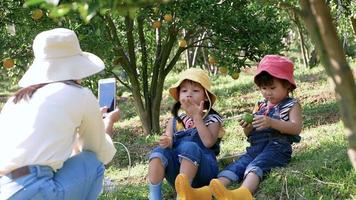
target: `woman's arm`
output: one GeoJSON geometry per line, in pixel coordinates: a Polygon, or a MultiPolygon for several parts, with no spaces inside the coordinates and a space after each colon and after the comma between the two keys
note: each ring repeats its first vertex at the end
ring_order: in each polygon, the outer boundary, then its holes
{"type": "Polygon", "coordinates": [[[112,138],[113,138],[113,133],[114,135],[113,129],[114,123],[118,121],[120,117],[120,112],[118,108],[116,108],[116,109],[108,113],[107,114],[105,118],[103,119],[104,123],[105,132],[112,138]]]}

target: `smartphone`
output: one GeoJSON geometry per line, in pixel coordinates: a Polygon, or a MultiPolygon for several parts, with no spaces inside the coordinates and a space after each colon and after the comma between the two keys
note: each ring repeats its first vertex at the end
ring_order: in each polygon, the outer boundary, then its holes
{"type": "Polygon", "coordinates": [[[116,79],[114,78],[109,78],[105,79],[100,79],[98,82],[98,98],[100,107],[108,107],[108,112],[110,112],[114,110],[116,106],[116,79]]]}

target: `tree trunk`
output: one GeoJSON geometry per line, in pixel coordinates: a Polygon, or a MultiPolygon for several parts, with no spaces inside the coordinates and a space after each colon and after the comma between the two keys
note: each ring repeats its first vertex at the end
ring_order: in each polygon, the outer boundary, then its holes
{"type": "Polygon", "coordinates": [[[356,17],[351,16],[350,18],[352,26],[354,33],[355,36],[356,34],[356,17]]]}
{"type": "Polygon", "coordinates": [[[186,64],[187,68],[188,69],[192,67],[192,54],[190,49],[187,49],[185,53],[186,64]]]}
{"type": "Polygon", "coordinates": [[[324,1],[316,0],[300,0],[302,11],[301,15],[312,38],[317,48],[317,52],[319,53],[321,61],[329,77],[331,77],[334,83],[336,96],[339,102],[343,122],[344,122],[345,129],[349,144],[349,158],[355,170],[356,168],[356,92],[356,87],[353,75],[349,65],[348,64],[340,42],[338,38],[335,26],[332,24],[332,20],[329,9],[326,5],[324,1]]]}
{"type": "Polygon", "coordinates": [[[300,26],[299,19],[297,23],[297,28],[300,40],[300,44],[301,52],[303,59],[303,63],[305,68],[308,68],[308,62],[306,53],[305,48],[305,42],[303,34],[301,24],[300,26]]]}

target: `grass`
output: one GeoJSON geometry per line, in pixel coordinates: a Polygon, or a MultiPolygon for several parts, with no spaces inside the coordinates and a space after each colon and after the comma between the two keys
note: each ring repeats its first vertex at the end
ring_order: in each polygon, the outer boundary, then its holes
{"type": "MultiPolygon", "coordinates": [[[[352,168],[346,153],[347,147],[347,142],[345,138],[345,131],[341,120],[337,102],[334,96],[333,87],[329,82],[323,67],[316,67],[312,69],[297,68],[295,75],[298,87],[293,96],[300,100],[303,110],[303,119],[302,142],[293,145],[294,153],[291,163],[285,168],[273,170],[261,184],[254,198],[258,200],[312,199],[327,200],[332,199],[349,200],[356,199],[356,172],[352,168]]],[[[114,191],[109,192],[104,191],[98,199],[104,200],[110,199],[127,200],[148,200],[148,190],[146,178],[148,165],[147,158],[149,152],[156,144],[157,135],[145,136],[143,132],[140,121],[135,112],[132,97],[126,92],[119,101],[119,106],[122,112],[122,119],[115,128],[118,133],[114,139],[118,151],[113,161],[107,167],[106,178],[112,182],[114,191]],[[125,147],[129,149],[130,159],[127,154],[125,147]]],[[[226,119],[224,126],[226,132],[222,142],[221,152],[219,156],[221,169],[232,160],[220,159],[230,155],[236,155],[242,153],[248,144],[242,130],[236,121],[230,118],[247,111],[251,112],[254,104],[261,96],[253,82],[254,68],[241,71],[239,80],[233,80],[230,76],[212,76],[214,93],[220,98],[213,107],[226,119]]],[[[161,123],[163,132],[166,122],[170,118],[169,110],[173,102],[165,89],[161,107],[161,123]]],[[[0,108],[11,90],[13,89],[8,87],[9,83],[0,83],[0,108]]],[[[174,191],[164,180],[163,189],[164,199],[174,199],[174,191]]],[[[166,89],[178,79],[177,74],[172,73],[166,80],[165,88],[166,89]]],[[[356,78],[356,65],[351,63],[356,78]]],[[[235,184],[229,188],[236,188],[240,184],[235,184]]]]}
{"type": "MultiPolygon", "coordinates": [[[[302,132],[302,142],[293,145],[294,153],[291,163],[285,168],[273,170],[261,184],[259,189],[253,198],[258,199],[356,199],[356,174],[348,160],[346,152],[347,148],[347,142],[344,135],[344,128],[340,118],[338,104],[335,99],[333,90],[322,67],[318,67],[311,69],[297,69],[295,74],[298,87],[293,95],[302,102],[304,125],[302,132]]],[[[133,114],[131,96],[127,99],[120,103],[124,118],[117,127],[118,134],[115,139],[126,145],[130,151],[132,162],[132,167],[128,169],[128,157],[123,147],[118,145],[118,152],[113,162],[108,168],[106,174],[117,186],[117,192],[104,192],[99,199],[148,199],[148,190],[146,181],[147,167],[147,155],[154,146],[158,135],[144,136],[138,117],[133,114]],[[126,119],[125,116],[134,116],[126,119]]],[[[260,94],[252,81],[254,69],[242,70],[239,80],[234,80],[229,77],[219,76],[212,77],[215,92],[219,98],[214,108],[227,119],[246,111],[251,111],[257,99],[261,98],[260,94]]],[[[236,120],[231,119],[224,122],[224,126],[226,133],[223,139],[220,157],[242,153],[248,144],[244,135],[236,120]]],[[[169,109],[173,102],[166,90],[163,95],[161,119],[162,131],[164,130],[165,122],[170,116],[169,109]]],[[[174,192],[168,184],[164,181],[163,190],[164,199],[174,199],[174,192]]],[[[171,74],[166,81],[166,88],[177,80],[176,74],[171,74]]],[[[221,167],[226,166],[227,162],[221,162],[221,167]]],[[[230,187],[236,189],[238,183],[230,187]]]]}
{"type": "MultiPolygon", "coordinates": [[[[333,90],[322,67],[318,67],[311,69],[297,69],[295,75],[298,87],[294,95],[302,103],[304,123],[301,142],[293,145],[294,153],[291,163],[285,168],[273,170],[261,184],[259,189],[255,195],[254,199],[356,199],[356,174],[353,170],[346,154],[347,144],[345,137],[338,107],[333,90]]],[[[127,156],[122,147],[118,146],[118,153],[115,157],[114,163],[110,166],[106,176],[117,182],[119,188],[117,192],[103,193],[100,199],[147,199],[148,191],[146,182],[147,166],[147,156],[149,152],[155,145],[155,140],[159,136],[144,136],[137,117],[129,119],[124,119],[117,128],[119,133],[115,139],[127,145],[131,152],[133,164],[128,178],[127,156]]],[[[219,98],[214,108],[226,118],[234,116],[247,111],[251,111],[257,99],[262,98],[252,82],[253,74],[253,69],[242,70],[239,80],[234,80],[229,77],[217,76],[212,77],[215,92],[219,98]]],[[[226,133],[223,139],[221,153],[218,158],[242,153],[248,144],[242,130],[235,120],[225,120],[224,125],[226,133]]],[[[169,116],[169,108],[173,101],[168,97],[168,93],[164,92],[161,117],[162,125],[169,116]]],[[[164,199],[174,199],[174,193],[168,184],[164,181],[164,199]]],[[[165,89],[176,80],[176,75],[171,75],[166,82],[165,89]]],[[[123,112],[132,106],[128,100],[121,104],[123,112]]],[[[227,162],[221,162],[221,167],[226,166],[227,162]]],[[[239,184],[235,184],[230,188],[236,188],[239,184]]]]}

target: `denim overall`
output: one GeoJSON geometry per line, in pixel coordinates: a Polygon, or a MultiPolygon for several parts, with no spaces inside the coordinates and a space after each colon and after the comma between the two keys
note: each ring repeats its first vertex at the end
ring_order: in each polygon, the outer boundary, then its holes
{"type": "MultiPolygon", "coordinates": [[[[219,173],[218,177],[224,177],[229,179],[234,182],[241,182],[247,174],[251,172],[255,173],[262,180],[263,176],[273,168],[278,167],[282,167],[289,163],[292,155],[292,142],[300,142],[300,135],[294,136],[282,134],[277,130],[269,128],[258,131],[254,128],[248,137],[248,141],[251,145],[246,148],[246,152],[236,161],[228,166],[221,172],[219,173]]],[[[288,115],[290,108],[297,102],[291,98],[287,98],[280,103],[269,110],[261,109],[253,114],[262,115],[264,114],[275,119],[282,120],[280,113],[281,109],[289,108],[287,115],[288,115]]]]}
{"type": "Polygon", "coordinates": [[[172,187],[174,187],[174,182],[176,177],[179,173],[181,159],[186,159],[191,161],[194,165],[198,166],[198,170],[196,175],[192,183],[192,187],[201,187],[209,184],[211,179],[216,178],[218,171],[218,166],[215,153],[218,151],[218,145],[214,145],[211,149],[205,147],[200,138],[198,132],[196,128],[192,128],[184,130],[178,131],[176,129],[177,120],[174,117],[173,122],[173,141],[172,148],[165,148],[157,147],[153,149],[149,157],[149,160],[156,158],[160,158],[163,165],[165,169],[165,177],[172,187]]]}

